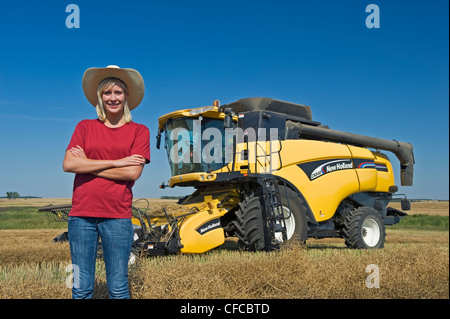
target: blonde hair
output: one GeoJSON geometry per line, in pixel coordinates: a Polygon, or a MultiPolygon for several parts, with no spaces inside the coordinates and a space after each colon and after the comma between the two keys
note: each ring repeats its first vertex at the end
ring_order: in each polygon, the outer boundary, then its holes
{"type": "Polygon", "coordinates": [[[96,109],[99,120],[105,123],[106,117],[106,112],[103,104],[102,95],[104,91],[114,85],[118,85],[123,89],[125,94],[124,107],[124,113],[122,118],[125,123],[131,122],[132,118],[127,101],[127,95],[128,91],[126,86],[124,82],[119,79],[115,78],[106,78],[99,84],[97,92],[98,102],[96,106],[96,109]]]}

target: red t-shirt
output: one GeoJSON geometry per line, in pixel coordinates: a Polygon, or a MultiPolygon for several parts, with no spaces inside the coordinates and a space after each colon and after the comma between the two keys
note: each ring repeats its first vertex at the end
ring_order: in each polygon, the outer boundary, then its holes
{"type": "MultiPolygon", "coordinates": [[[[88,159],[107,160],[113,160],[123,158],[135,154],[139,154],[147,159],[147,163],[150,162],[149,130],[146,126],[132,122],[117,128],[109,128],[104,123],[97,119],[93,120],[82,120],[76,127],[69,144],[67,150],[78,145],[82,147],[88,159]]],[[[112,218],[131,218],[131,208],[133,196],[132,191],[133,181],[114,181],[88,174],[75,174],[72,202],[72,208],[68,216],[112,218]]]]}

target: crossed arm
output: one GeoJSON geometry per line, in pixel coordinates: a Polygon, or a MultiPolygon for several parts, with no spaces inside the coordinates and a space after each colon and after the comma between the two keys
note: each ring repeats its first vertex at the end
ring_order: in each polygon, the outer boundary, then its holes
{"type": "Polygon", "coordinates": [[[65,172],[69,172],[81,174],[90,174],[107,179],[119,181],[136,181],[141,175],[146,160],[143,156],[135,154],[121,159],[113,160],[98,160],[88,159],[85,154],[83,149],[78,145],[66,151],[63,163],[63,168],[65,172]]]}

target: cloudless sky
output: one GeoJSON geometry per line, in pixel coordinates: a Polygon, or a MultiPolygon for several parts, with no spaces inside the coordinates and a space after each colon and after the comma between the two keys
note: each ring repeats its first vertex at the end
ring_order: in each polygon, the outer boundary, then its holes
{"type": "MultiPolygon", "coordinates": [[[[61,170],[64,153],[76,124],[84,118],[96,118],[95,110],[85,98],[81,85],[82,75],[87,68],[113,65],[138,69],[144,78],[146,90],[142,104],[132,112],[133,120],[149,127],[151,134],[151,163],[145,167],[143,174],[134,187],[135,198],[190,194],[191,189],[180,188],[161,190],[157,187],[171,176],[164,148],[156,151],[157,118],[174,110],[209,105],[217,98],[223,104],[247,97],[268,97],[312,106],[313,119],[338,130],[413,143],[416,162],[413,187],[400,187],[400,192],[411,198],[449,199],[449,2],[445,0],[420,1],[382,0],[311,1],[263,0],[196,1],[155,1],[133,0],[123,1],[47,0],[43,1],[3,1],[0,10],[0,196],[5,196],[7,191],[15,191],[22,195],[49,197],[71,197],[74,175],[61,170]],[[366,5],[376,3],[380,11],[380,28],[366,28],[366,5]],[[66,28],[66,5],[77,4],[80,10],[80,28],[66,28]]],[[[387,153],[393,164],[399,186],[399,162],[393,153],[387,153]]]]}

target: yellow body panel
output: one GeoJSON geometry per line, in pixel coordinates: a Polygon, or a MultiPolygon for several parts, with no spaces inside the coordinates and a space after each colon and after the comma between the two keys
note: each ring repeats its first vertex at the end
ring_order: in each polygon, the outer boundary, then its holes
{"type": "MultiPolygon", "coordinates": [[[[218,106],[214,105],[215,106],[206,106],[198,108],[184,109],[176,111],[166,114],[162,116],[158,119],[159,124],[158,127],[159,129],[163,129],[165,124],[167,120],[176,118],[185,117],[197,117],[200,115],[204,117],[210,118],[219,119],[223,120],[225,118],[225,114],[218,111],[218,106]],[[209,109],[195,114],[191,114],[191,111],[198,109],[203,109],[209,109]]],[[[233,116],[233,120],[237,121],[237,115],[233,116]]]]}
{"type": "MultiPolygon", "coordinates": [[[[377,170],[374,168],[369,169],[365,168],[355,168],[359,180],[360,186],[360,192],[371,191],[376,191],[378,177],[377,170]]],[[[348,145],[350,151],[353,159],[374,160],[374,156],[372,152],[368,149],[354,146],[348,145]]]]}
{"type": "MultiPolygon", "coordinates": [[[[197,117],[190,114],[191,109],[182,109],[184,110],[180,110],[172,112],[160,117],[158,120],[159,124],[159,129],[163,128],[168,119],[171,119],[183,117],[197,117]]],[[[211,110],[202,113],[202,117],[203,116],[211,118],[222,119],[226,116],[224,114],[217,111],[218,107],[209,106],[207,106],[212,108],[211,110]]]]}
{"type": "Polygon", "coordinates": [[[347,145],[327,142],[308,140],[287,140],[282,142],[281,153],[281,158],[282,168],[273,173],[291,182],[301,193],[311,209],[314,216],[318,222],[330,219],[334,214],[338,206],[343,199],[352,194],[359,192],[360,187],[358,177],[354,169],[343,170],[324,175],[317,179],[311,180],[297,164],[301,164],[306,162],[324,160],[338,158],[347,159],[351,159],[351,153],[347,145]]]}
{"type": "Polygon", "coordinates": [[[313,214],[318,222],[330,219],[334,214],[338,206],[346,197],[359,192],[388,192],[390,186],[394,186],[394,178],[391,165],[386,156],[380,153],[374,153],[365,148],[341,144],[318,141],[306,140],[288,140],[282,142],[281,155],[282,168],[272,173],[291,182],[301,193],[309,205],[313,214]],[[337,158],[346,159],[358,159],[367,160],[386,165],[388,172],[380,171],[374,168],[356,168],[337,171],[330,174],[326,174],[316,179],[310,180],[304,172],[296,165],[307,162],[324,160],[337,158]]]}
{"type": "Polygon", "coordinates": [[[227,189],[217,189],[212,188],[204,190],[204,193],[200,192],[196,192],[181,204],[193,211],[198,211],[195,213],[187,216],[181,221],[179,233],[183,247],[179,250],[184,253],[201,253],[210,250],[223,244],[225,240],[225,235],[220,223],[220,217],[227,213],[228,211],[239,203],[239,198],[237,190],[233,188],[227,189]]]}
{"type": "Polygon", "coordinates": [[[395,182],[394,177],[392,165],[387,156],[381,153],[374,153],[375,160],[375,164],[381,164],[386,166],[387,170],[388,171],[383,171],[377,170],[377,187],[374,191],[381,192],[389,192],[389,188],[392,186],[395,186],[395,182]]]}
{"type": "Polygon", "coordinates": [[[360,186],[359,192],[369,192],[376,191],[377,184],[378,180],[378,175],[376,170],[374,169],[354,169],[357,173],[358,178],[360,186]]]}
{"type": "Polygon", "coordinates": [[[318,222],[330,219],[334,214],[338,206],[343,199],[352,194],[359,192],[359,184],[355,170],[344,170],[323,176],[315,180],[310,181],[304,172],[296,165],[291,165],[276,172],[275,175],[282,177],[292,183],[302,194],[309,205],[315,218],[318,222]],[[343,179],[347,182],[342,183],[343,179]]]}
{"type": "Polygon", "coordinates": [[[222,215],[219,210],[215,209],[204,210],[188,216],[182,223],[179,230],[182,245],[181,252],[186,253],[202,253],[212,249],[223,244],[225,240],[224,230],[221,226],[219,217],[222,215]]]}
{"type": "Polygon", "coordinates": [[[172,187],[177,183],[182,182],[198,181],[203,182],[211,182],[215,180],[217,176],[216,174],[212,173],[206,173],[200,172],[202,173],[191,173],[175,176],[169,179],[169,186],[172,187]]]}

